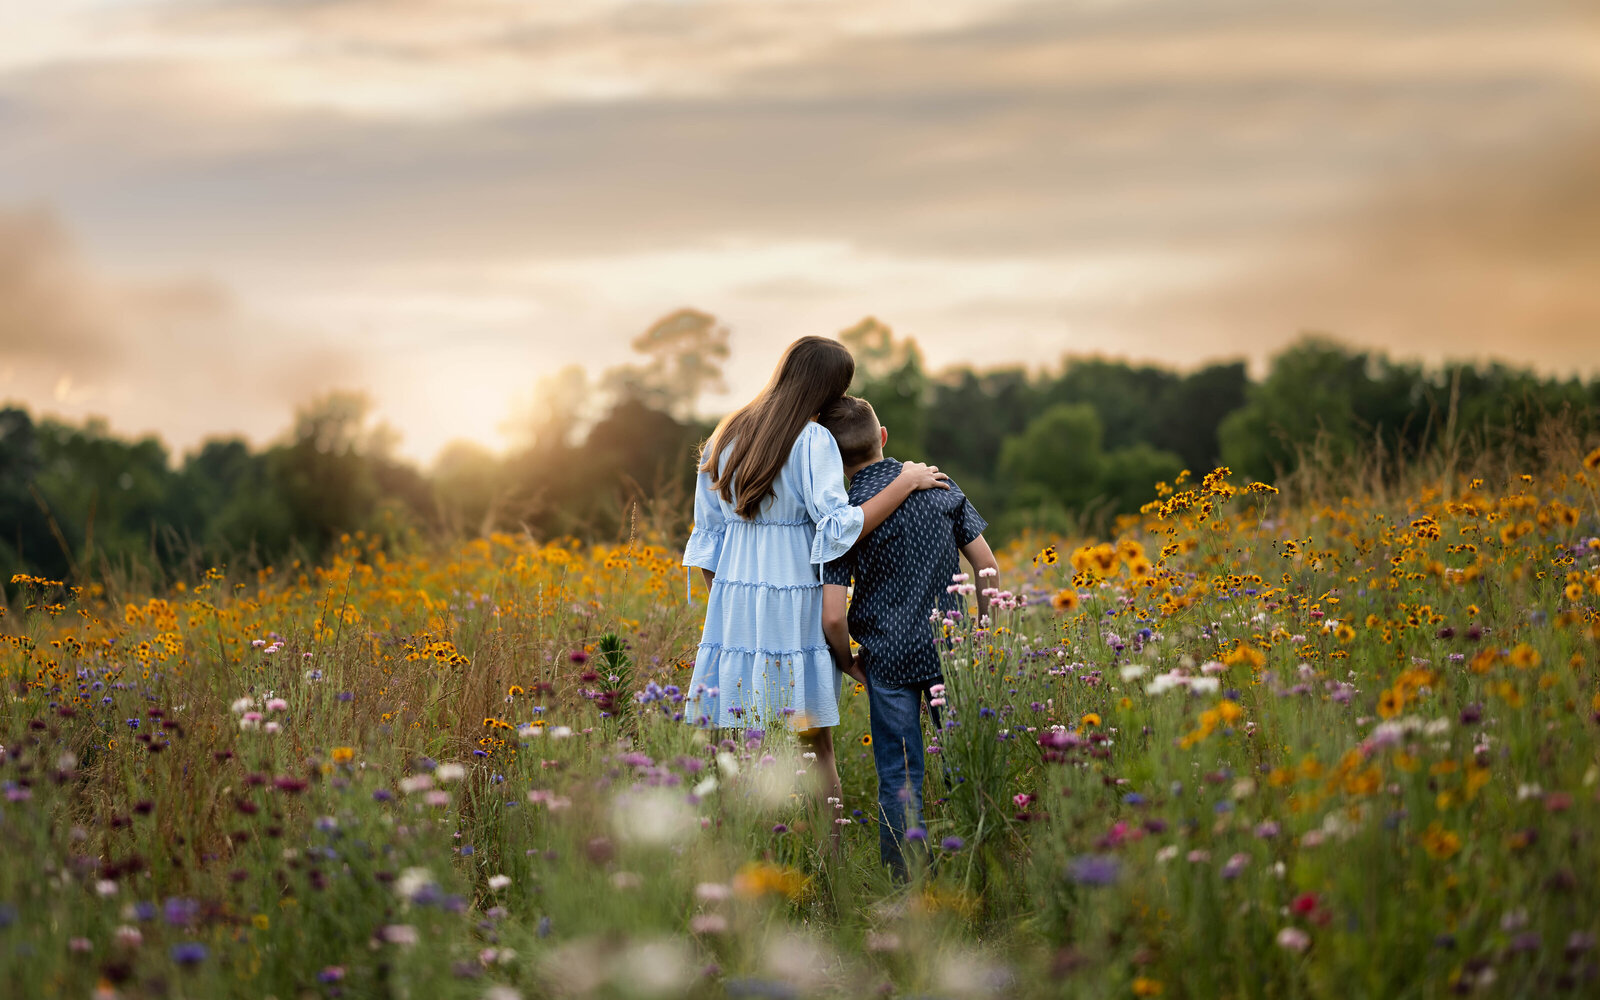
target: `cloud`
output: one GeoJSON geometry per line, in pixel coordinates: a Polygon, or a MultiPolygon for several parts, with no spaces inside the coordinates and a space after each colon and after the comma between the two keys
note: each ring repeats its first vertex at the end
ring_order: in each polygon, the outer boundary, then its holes
{"type": "Polygon", "coordinates": [[[688,3],[629,0],[580,0],[559,4],[532,4],[514,0],[337,0],[236,0],[210,3],[138,2],[116,12],[21,16],[23,24],[50,27],[30,32],[13,26],[11,45],[0,35],[0,67],[26,68],[54,62],[161,61],[204,65],[239,95],[252,94],[258,106],[326,110],[344,114],[433,118],[539,104],[624,100],[643,95],[700,95],[717,92],[747,70],[803,60],[843,38],[917,35],[950,31],[995,17],[1015,5],[1004,0],[943,0],[913,5],[890,0],[718,0],[688,3]]]}
{"type": "Polygon", "coordinates": [[[802,77],[814,93],[893,88],[908,81],[921,92],[941,76],[950,92],[967,93],[973,84],[1020,86],[1269,79],[1437,79],[1494,73],[1595,76],[1593,37],[1570,29],[1583,18],[1583,7],[1558,0],[1414,0],[1402,6],[1359,0],[1286,6],[1269,0],[1084,2],[981,0],[761,0],[576,0],[561,4],[531,4],[518,0],[213,0],[203,3],[145,0],[111,8],[69,2],[11,14],[10,32],[0,34],[0,68],[24,69],[55,64],[180,65],[202,70],[224,94],[259,106],[434,119],[556,104],[731,96],[771,83],[790,97],[802,77]]]}
{"type": "Polygon", "coordinates": [[[16,138],[0,164],[19,183],[93,212],[95,244],[119,253],[336,262],[639,252],[724,238],[847,241],[875,251],[972,255],[1179,247],[1228,251],[1318,214],[1340,211],[1397,179],[1396,164],[1469,160],[1569,129],[1590,114],[1600,67],[1600,33],[1575,25],[1558,4],[1331,4],[1187,3],[608,3],[533,5],[486,0],[333,0],[321,3],[152,4],[123,41],[0,78],[0,123],[16,138]],[[638,76],[606,96],[560,82],[574,60],[638,76]],[[389,109],[348,107],[393,77],[404,90],[389,109]],[[496,59],[516,68],[503,80],[496,59]]]}
{"type": "Polygon", "coordinates": [[[241,307],[228,287],[201,276],[138,280],[111,276],[84,259],[58,219],[44,209],[0,211],[0,395],[34,408],[74,418],[95,414],[115,413],[117,428],[130,433],[159,429],[172,443],[185,447],[212,433],[244,433],[262,441],[285,426],[291,406],[327,389],[364,380],[360,368],[346,349],[259,317],[241,307]]]}
{"type": "Polygon", "coordinates": [[[507,0],[207,0],[13,11],[50,30],[0,32],[0,168],[8,191],[57,206],[105,270],[85,266],[59,234],[3,237],[45,246],[8,280],[59,349],[30,346],[43,398],[61,377],[52,357],[84,365],[68,385],[185,439],[199,426],[281,428],[289,398],[343,374],[367,383],[419,458],[459,432],[490,440],[510,397],[570,360],[597,370],[625,359],[627,339],[673,307],[705,307],[735,328],[734,395],[758,386],[783,342],[876,315],[922,341],[932,363],[1034,361],[1092,351],[1181,364],[1240,353],[1258,360],[1308,326],[1414,354],[1501,352],[1564,371],[1594,366],[1596,349],[1575,336],[1594,325],[1581,230],[1595,163],[1585,136],[1600,89],[1600,21],[1579,4],[1506,0],[1341,0],[1287,5],[1266,0],[1057,0],[1035,3],[833,0],[524,3],[507,0]]]}
{"type": "Polygon", "coordinates": [[[1593,132],[1528,150],[1440,170],[1419,170],[1350,212],[1309,225],[1241,269],[1209,284],[1127,308],[1100,311],[1096,323],[1181,336],[1192,343],[1229,346],[1234,352],[1260,359],[1297,331],[1318,330],[1401,357],[1473,360],[1498,358],[1556,373],[1600,373],[1600,241],[1600,135],[1593,132]]]}
{"type": "Polygon", "coordinates": [[[100,374],[115,361],[120,348],[108,334],[106,319],[113,307],[112,299],[90,281],[59,226],[47,212],[34,210],[17,212],[0,211],[0,354],[10,366],[70,366],[82,374],[100,374]]]}

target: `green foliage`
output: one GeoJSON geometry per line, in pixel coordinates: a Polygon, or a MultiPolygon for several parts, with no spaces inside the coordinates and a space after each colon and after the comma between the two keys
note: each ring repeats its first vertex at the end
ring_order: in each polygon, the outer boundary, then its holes
{"type": "Polygon", "coordinates": [[[1152,485],[1159,482],[1172,483],[1185,466],[1182,460],[1173,453],[1159,450],[1145,443],[1137,443],[1109,453],[1104,457],[1098,487],[1113,511],[1122,512],[1135,510],[1153,496],[1152,485]]]}
{"type": "Polygon", "coordinates": [[[1310,337],[1275,357],[1268,377],[1249,391],[1247,406],[1225,419],[1220,430],[1225,464],[1261,476],[1287,471],[1296,460],[1295,448],[1321,438],[1331,442],[1339,459],[1364,443],[1366,427],[1395,411],[1387,399],[1376,391],[1373,362],[1366,353],[1351,354],[1332,341],[1310,337]]]}
{"type": "Polygon", "coordinates": [[[1159,481],[1172,481],[1182,469],[1181,458],[1141,442],[1108,452],[1101,448],[1102,424],[1098,412],[1087,403],[1056,404],[1028,425],[1022,433],[1004,442],[998,469],[1014,499],[1010,506],[1015,510],[1033,512],[1026,524],[1015,518],[1008,524],[1014,528],[1053,529],[1070,524],[1069,510],[1105,506],[1116,512],[1133,510],[1152,496],[1152,485],[1159,481]]]}
{"type": "MultiPolygon", "coordinates": [[[[358,393],[334,393],[300,408],[286,438],[260,450],[238,439],[212,439],[176,463],[159,440],[119,438],[100,420],[76,427],[0,409],[0,559],[51,578],[87,578],[132,570],[160,575],[219,562],[264,565],[297,555],[317,560],[346,533],[377,528],[482,536],[500,530],[609,540],[634,534],[642,516],[671,531],[685,524],[696,449],[711,427],[696,415],[699,397],[721,385],[721,366],[730,353],[730,331],[709,314],[685,308],[662,317],[633,342],[643,361],[616,365],[593,381],[577,366],[539,380],[523,410],[505,429],[516,445],[504,457],[465,441],[448,446],[427,474],[393,457],[393,433],[370,419],[370,403],[358,393]]],[[[888,452],[897,459],[931,461],[952,475],[991,523],[996,542],[1026,530],[1068,533],[1138,509],[1156,482],[1223,464],[1258,478],[1285,477],[1297,469],[1360,474],[1371,484],[1394,480],[1411,463],[1493,452],[1515,462],[1538,458],[1538,428],[1553,423],[1580,437],[1596,429],[1600,380],[1552,379],[1497,363],[1426,368],[1313,335],[1279,353],[1260,382],[1251,382],[1243,362],[1221,362],[1187,373],[1099,358],[1067,358],[1058,372],[961,367],[931,375],[914,340],[869,317],[838,335],[858,359],[853,392],[869,398],[890,434],[888,452]]]]}
{"type": "Polygon", "coordinates": [[[1103,426],[1101,418],[1093,407],[1084,403],[1054,405],[1029,423],[1021,434],[1006,440],[1001,450],[998,470],[1003,480],[1025,498],[1038,499],[1048,496],[1070,506],[1081,505],[1095,496],[1102,472],[1104,457],[1102,449],[1103,426]]]}
{"type": "Polygon", "coordinates": [[[1157,448],[1176,454],[1184,467],[1199,473],[1221,464],[1221,450],[1218,438],[1218,427],[1226,416],[1244,405],[1249,382],[1245,364],[1241,361],[1212,365],[1194,372],[1172,384],[1151,404],[1154,418],[1148,443],[1157,448]]]}
{"type": "Polygon", "coordinates": [[[943,374],[935,383],[928,416],[930,437],[938,442],[940,454],[951,464],[987,479],[994,476],[998,455],[997,442],[1022,431],[1038,412],[1040,405],[1037,388],[1025,369],[1006,368],[983,371],[960,368],[943,374]]]}
{"type": "Polygon", "coordinates": [[[1521,447],[1547,420],[1562,419],[1579,435],[1592,430],[1594,408],[1600,401],[1600,379],[1589,382],[1543,378],[1496,363],[1482,367],[1451,365],[1432,371],[1382,355],[1350,350],[1325,336],[1306,337],[1275,357],[1267,377],[1247,390],[1245,404],[1220,422],[1223,464],[1258,477],[1285,474],[1309,460],[1336,467],[1365,455],[1404,461],[1441,449],[1521,447]]]}

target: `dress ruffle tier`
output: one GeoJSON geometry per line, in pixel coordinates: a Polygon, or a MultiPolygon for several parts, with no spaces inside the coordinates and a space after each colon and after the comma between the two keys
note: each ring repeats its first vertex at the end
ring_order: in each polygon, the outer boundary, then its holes
{"type": "Polygon", "coordinates": [[[838,674],[822,632],[820,565],[844,555],[859,537],[863,523],[862,511],[848,502],[838,448],[829,432],[811,422],[796,439],[770,498],[756,518],[743,519],[711,488],[709,472],[699,473],[695,501],[695,526],[685,551],[683,565],[711,569],[714,577],[691,684],[689,722],[725,727],[752,728],[786,725],[797,730],[838,724],[838,674]]]}

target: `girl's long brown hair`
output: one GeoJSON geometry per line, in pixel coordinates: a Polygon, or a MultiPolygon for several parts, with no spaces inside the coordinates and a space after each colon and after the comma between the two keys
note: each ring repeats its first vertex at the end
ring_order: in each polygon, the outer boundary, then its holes
{"type": "Polygon", "coordinates": [[[855,361],[844,345],[824,337],[806,336],[789,345],[768,384],[754,400],[722,420],[703,449],[699,470],[711,473],[713,488],[744,518],[753,518],[765,501],[775,493],[774,484],[795,441],[806,425],[828,403],[845,394],[854,375],[855,361]],[[717,469],[719,456],[726,444],[731,451],[720,475],[717,469]]]}

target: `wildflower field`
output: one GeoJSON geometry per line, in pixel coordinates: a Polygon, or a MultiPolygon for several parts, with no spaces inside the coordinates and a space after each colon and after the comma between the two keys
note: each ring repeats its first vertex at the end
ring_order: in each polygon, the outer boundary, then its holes
{"type": "Polygon", "coordinates": [[[697,578],[690,598],[670,539],[604,547],[497,536],[447,549],[352,536],[329,565],[215,571],[155,595],[26,578],[1,623],[0,982],[15,997],[962,997],[1344,997],[1593,995],[1600,987],[1600,762],[1599,451],[1555,462],[1538,476],[1443,479],[1406,495],[1294,501],[1218,470],[1199,482],[1179,480],[1107,540],[1034,540],[1002,553],[994,622],[948,619],[944,728],[932,732],[924,858],[903,889],[878,869],[865,695],[847,692],[837,735],[844,803],[813,808],[803,746],[781,728],[737,733],[698,728],[688,679],[705,595],[697,578]],[[823,850],[833,827],[843,827],[843,859],[823,850]]]}

